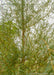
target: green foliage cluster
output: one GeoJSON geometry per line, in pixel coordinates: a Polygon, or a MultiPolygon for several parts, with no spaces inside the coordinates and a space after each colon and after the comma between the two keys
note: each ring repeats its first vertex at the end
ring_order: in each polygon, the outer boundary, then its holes
{"type": "Polygon", "coordinates": [[[7,1],[6,5],[9,7],[5,8],[4,7],[3,5],[3,9],[0,10],[4,10],[0,13],[2,13],[2,15],[0,26],[0,75],[31,75],[29,74],[33,75],[37,73],[45,75],[43,74],[47,73],[45,74],[50,75],[52,73],[54,75],[54,27],[54,23],[49,23],[49,19],[52,15],[49,14],[53,14],[53,4],[54,4],[53,0],[42,0],[44,1],[40,0],[7,0],[7,1]],[[4,15],[3,13],[4,11],[5,13],[4,15]]]}

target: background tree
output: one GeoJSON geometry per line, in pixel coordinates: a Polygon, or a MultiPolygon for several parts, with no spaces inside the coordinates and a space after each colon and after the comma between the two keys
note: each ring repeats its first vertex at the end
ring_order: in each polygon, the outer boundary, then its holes
{"type": "Polygon", "coordinates": [[[0,61],[1,67],[0,65],[1,72],[0,70],[1,75],[7,75],[5,74],[10,75],[8,74],[13,75],[11,74],[16,75],[24,75],[30,73],[54,73],[54,63],[53,65],[54,56],[53,51],[54,53],[54,43],[53,45],[54,38],[53,40],[54,36],[53,33],[54,29],[53,24],[54,26],[54,23],[49,23],[49,19],[54,12],[53,11],[53,2],[54,4],[53,0],[42,0],[44,1],[40,0],[41,1],[33,0],[7,0],[6,3],[7,8],[6,6],[5,8],[5,4],[1,6],[2,16],[0,28],[0,51],[1,63],[0,61]]]}

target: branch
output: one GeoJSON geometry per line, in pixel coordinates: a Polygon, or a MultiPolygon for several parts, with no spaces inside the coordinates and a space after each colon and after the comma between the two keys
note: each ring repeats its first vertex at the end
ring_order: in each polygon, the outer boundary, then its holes
{"type": "Polygon", "coordinates": [[[43,17],[44,19],[47,15],[48,16],[52,9],[50,9],[48,13],[44,16],[40,18],[39,19],[39,20],[36,20],[36,17],[30,21],[28,25],[25,27],[28,28],[34,26],[38,23],[39,23],[40,20],[43,20],[43,17]]]}

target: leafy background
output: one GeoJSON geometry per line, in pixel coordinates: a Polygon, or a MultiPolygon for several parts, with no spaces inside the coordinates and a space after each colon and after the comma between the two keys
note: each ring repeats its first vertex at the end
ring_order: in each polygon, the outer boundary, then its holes
{"type": "Polygon", "coordinates": [[[54,75],[54,2],[53,0],[5,0],[5,2],[0,0],[0,11],[1,9],[0,14],[1,12],[0,19],[0,75],[30,75],[30,72],[33,75],[37,73],[41,74],[45,74],[50,75],[50,74],[54,75]],[[53,20],[51,23],[50,20],[50,19],[53,20]]]}

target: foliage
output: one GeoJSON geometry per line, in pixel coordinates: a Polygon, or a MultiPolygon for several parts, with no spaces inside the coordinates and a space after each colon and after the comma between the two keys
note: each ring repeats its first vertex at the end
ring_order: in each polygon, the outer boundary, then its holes
{"type": "Polygon", "coordinates": [[[33,74],[33,75],[37,73],[44,74],[42,73],[47,73],[48,75],[52,73],[53,75],[54,73],[54,63],[53,65],[54,59],[54,27],[53,25],[54,23],[49,23],[49,19],[52,15],[49,14],[53,14],[53,2],[54,4],[53,0],[42,0],[44,1],[40,0],[41,1],[37,0],[7,0],[7,1],[6,5],[9,7],[5,8],[7,7],[4,8],[4,5],[2,6],[3,8],[1,13],[3,14],[0,16],[2,16],[0,26],[0,75],[20,75],[33,74]],[[5,13],[4,15],[3,13],[4,11],[5,13]]]}

